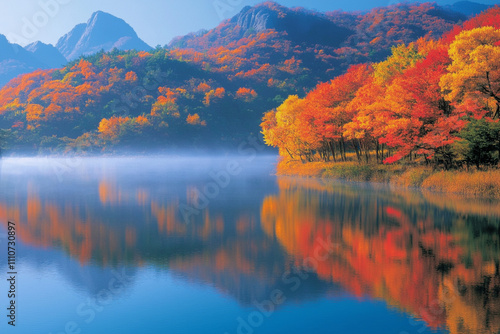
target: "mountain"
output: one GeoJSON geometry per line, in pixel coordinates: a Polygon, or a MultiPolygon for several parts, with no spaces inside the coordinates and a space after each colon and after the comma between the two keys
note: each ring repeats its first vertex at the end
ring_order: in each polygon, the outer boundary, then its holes
{"type": "Polygon", "coordinates": [[[308,44],[338,44],[354,33],[351,29],[341,27],[324,15],[303,9],[294,11],[282,6],[272,3],[267,3],[262,5],[253,7],[247,6],[237,15],[230,20],[230,26],[235,27],[240,27],[242,35],[247,35],[251,33],[256,33],[272,29],[281,32],[286,32],[290,40],[295,44],[307,43],[308,44]]]}
{"type": "Polygon", "coordinates": [[[32,53],[24,49],[19,45],[10,43],[4,35],[0,35],[0,86],[2,86],[18,75],[30,72],[38,68],[46,68],[44,64],[39,61],[32,53]]]}
{"type": "Polygon", "coordinates": [[[19,45],[10,43],[4,35],[0,35],[0,88],[6,84],[11,80],[19,75],[31,72],[38,69],[42,69],[59,68],[65,65],[67,61],[54,46],[42,43],[43,42],[35,42],[26,46],[24,48],[19,45]]]}
{"type": "Polygon", "coordinates": [[[493,6],[478,3],[469,1],[460,1],[450,5],[444,6],[444,8],[452,11],[460,13],[469,17],[476,15],[492,7],[493,6]]]}
{"type": "MultiPolygon", "coordinates": [[[[389,55],[391,46],[402,43],[407,44],[425,36],[433,38],[438,38],[458,24],[466,20],[466,16],[460,13],[447,10],[433,3],[413,4],[406,3],[377,8],[365,13],[341,12],[320,13],[299,8],[288,8],[273,2],[267,2],[253,7],[245,7],[240,13],[211,30],[203,33],[190,34],[174,39],[167,47],[180,58],[204,64],[208,64],[213,71],[221,71],[230,76],[246,76],[251,75],[268,64],[272,67],[284,68],[292,64],[303,69],[311,79],[310,84],[315,85],[318,81],[323,81],[345,72],[351,64],[381,61],[389,55]]],[[[272,79],[283,80],[279,76],[272,79]]]]}
{"type": "Polygon", "coordinates": [[[84,33],[87,28],[87,24],[83,23],[77,25],[68,33],[59,39],[55,47],[60,51],[60,53],[67,58],[74,50],[84,33]]]}
{"type": "Polygon", "coordinates": [[[79,24],[67,34],[60,38],[55,47],[69,60],[73,60],[83,55],[93,54],[102,50],[106,51],[110,51],[116,48],[120,50],[129,50],[133,49],[141,51],[145,51],[153,49],[139,38],[133,28],[123,20],[102,11],[99,11],[94,13],[86,24],[79,24]]]}
{"type": "MultiPolygon", "coordinates": [[[[259,135],[263,113],[280,106],[289,95],[304,96],[321,82],[328,82],[354,64],[379,62],[386,59],[394,45],[416,43],[410,48],[425,51],[432,39],[438,39],[467,20],[465,15],[445,9],[433,3],[392,5],[365,12],[341,12],[321,13],[298,8],[289,8],[268,2],[252,7],[246,7],[234,17],[223,22],[216,28],[177,38],[166,47],[147,52],[139,50],[100,52],[70,62],[62,69],[33,72],[15,79],[0,91],[0,128],[12,129],[13,139],[11,148],[53,152],[80,149],[94,151],[169,149],[174,148],[227,149],[236,148],[252,134],[259,135]]],[[[110,15],[98,11],[87,24],[78,26],[58,42],[58,49],[66,53],[70,50],[100,50],[107,40],[116,40],[121,34],[105,28],[110,21],[118,20],[110,15]]],[[[488,22],[494,22],[500,15],[495,7],[489,11],[488,22]]]]}
{"type": "Polygon", "coordinates": [[[340,26],[331,20],[326,14],[298,8],[291,9],[272,2],[266,2],[253,7],[247,6],[242,9],[240,13],[211,30],[199,32],[176,38],[169,44],[169,48],[191,48],[201,52],[213,47],[224,46],[266,31],[272,30],[282,34],[286,34],[286,39],[296,45],[301,44],[313,45],[318,44],[338,45],[355,32],[351,28],[340,26]]]}
{"type": "Polygon", "coordinates": [[[25,49],[33,54],[38,61],[45,65],[46,68],[59,68],[65,65],[67,62],[66,58],[59,52],[59,50],[52,45],[43,43],[39,41],[26,45],[25,49]]]}

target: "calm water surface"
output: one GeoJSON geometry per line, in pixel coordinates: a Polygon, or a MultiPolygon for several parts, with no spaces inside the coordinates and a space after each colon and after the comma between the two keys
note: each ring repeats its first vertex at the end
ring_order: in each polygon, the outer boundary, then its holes
{"type": "MultiPolygon", "coordinates": [[[[249,158],[211,158],[150,157],[95,159],[3,159],[0,169],[0,278],[6,275],[6,221],[11,220],[17,223],[17,266],[18,276],[17,325],[14,330],[6,325],[6,311],[1,312],[0,333],[90,333],[204,333],[209,334],[258,333],[369,333],[400,334],[443,333],[500,333],[500,243],[499,239],[500,203],[363,185],[351,185],[273,176],[275,157],[249,158]]],[[[0,310],[7,308],[7,282],[2,278],[0,285],[0,310]]]]}

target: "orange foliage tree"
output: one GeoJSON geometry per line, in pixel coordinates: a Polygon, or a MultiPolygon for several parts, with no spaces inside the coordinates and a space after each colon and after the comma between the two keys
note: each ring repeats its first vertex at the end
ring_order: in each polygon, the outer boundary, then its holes
{"type": "MultiPolygon", "coordinates": [[[[265,114],[262,124],[263,132],[269,145],[279,147],[282,155],[292,156],[287,150],[290,146],[290,140],[284,134],[294,137],[294,142],[301,142],[302,154],[310,161],[315,157],[327,161],[331,158],[346,161],[346,150],[353,151],[359,162],[364,158],[368,162],[374,149],[377,162],[393,163],[405,159],[411,162],[417,160],[427,163],[432,162],[447,169],[460,166],[467,159],[471,159],[466,150],[480,150],[489,140],[494,146],[497,141],[500,155],[500,133],[497,125],[500,114],[500,34],[498,22],[489,27],[493,16],[500,20],[500,12],[497,7],[462,25],[462,31],[455,30],[440,40],[421,38],[416,43],[402,44],[392,48],[392,53],[386,60],[370,65],[353,65],[346,73],[318,86],[306,95],[303,106],[294,116],[295,122],[279,123],[279,109],[265,114]],[[472,117],[496,123],[486,128],[480,124],[464,133],[472,117]],[[462,143],[459,151],[454,144],[465,139],[475,143],[462,143]],[[473,136],[485,136],[484,140],[471,138],[471,131],[475,131],[473,136]]],[[[490,164],[500,161],[500,156],[491,155],[483,162],[490,164]]],[[[281,107],[288,109],[288,99],[281,107]]],[[[267,83],[274,86],[274,80],[267,83]]],[[[372,44],[379,43],[376,38],[372,44]]]]}

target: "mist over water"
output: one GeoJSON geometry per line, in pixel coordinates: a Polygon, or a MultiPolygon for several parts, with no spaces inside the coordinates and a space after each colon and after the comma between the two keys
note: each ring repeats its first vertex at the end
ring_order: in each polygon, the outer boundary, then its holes
{"type": "MultiPolygon", "coordinates": [[[[276,157],[248,154],[229,156],[140,156],[104,158],[6,158],[0,162],[0,249],[4,248],[6,240],[5,227],[8,220],[15,221],[18,228],[19,318],[17,333],[64,333],[68,324],[84,333],[301,333],[362,332],[383,333],[497,333],[500,328],[499,271],[500,248],[499,243],[500,207],[497,202],[465,199],[364,185],[352,185],[313,179],[275,177],[276,157]]],[[[6,258],[0,255],[0,269],[5,272],[6,258]]],[[[0,291],[7,289],[6,282],[0,282],[0,291]]]]}

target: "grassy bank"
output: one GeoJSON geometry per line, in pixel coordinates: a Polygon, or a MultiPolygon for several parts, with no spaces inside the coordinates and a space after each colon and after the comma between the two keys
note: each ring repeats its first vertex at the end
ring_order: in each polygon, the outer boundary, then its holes
{"type": "Polygon", "coordinates": [[[415,187],[432,191],[500,199],[500,170],[482,171],[435,171],[431,167],[417,166],[362,164],[354,162],[318,162],[302,163],[298,161],[290,161],[284,160],[279,162],[277,170],[279,175],[331,178],[355,182],[377,182],[406,187],[415,187]]]}

